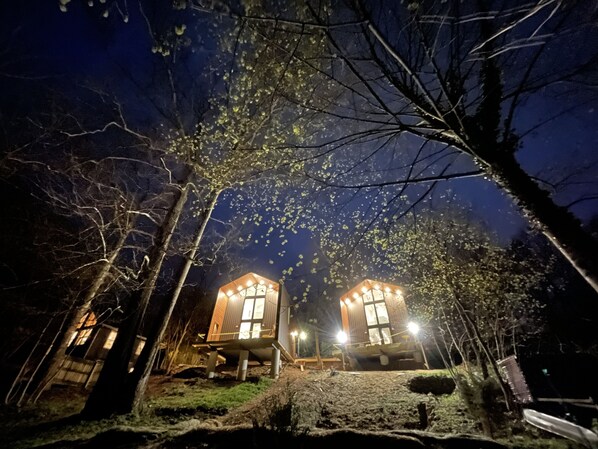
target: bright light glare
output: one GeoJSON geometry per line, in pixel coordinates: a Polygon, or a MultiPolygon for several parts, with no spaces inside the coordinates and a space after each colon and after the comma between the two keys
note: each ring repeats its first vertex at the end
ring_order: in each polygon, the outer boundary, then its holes
{"type": "Polygon", "coordinates": [[[298,336],[298,332],[297,331],[293,331],[289,334],[293,337],[297,337],[298,336]]]}
{"type": "Polygon", "coordinates": [[[337,334],[337,338],[338,342],[342,344],[346,343],[347,339],[347,334],[343,331],[339,331],[337,334]]]}
{"type": "Polygon", "coordinates": [[[420,326],[417,323],[413,322],[409,322],[407,325],[407,327],[408,331],[414,335],[416,335],[418,334],[420,330],[420,326]]]}
{"type": "Polygon", "coordinates": [[[307,333],[306,335],[305,331],[301,331],[299,334],[299,338],[302,340],[305,340],[307,337],[307,333]]]}

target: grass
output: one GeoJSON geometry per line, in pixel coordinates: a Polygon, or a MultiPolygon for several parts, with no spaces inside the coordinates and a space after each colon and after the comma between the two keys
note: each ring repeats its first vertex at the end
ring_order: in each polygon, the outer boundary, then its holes
{"type": "Polygon", "coordinates": [[[164,395],[155,397],[148,402],[147,406],[159,415],[192,414],[196,412],[204,412],[217,415],[224,414],[229,410],[239,406],[265,391],[274,382],[268,378],[261,377],[255,382],[245,382],[234,385],[228,383],[224,386],[215,382],[197,389],[181,386],[173,389],[164,395]]]}
{"type": "Polygon", "coordinates": [[[261,377],[253,382],[221,381],[186,382],[174,383],[159,393],[151,395],[140,413],[118,416],[108,419],[93,421],[82,421],[77,417],[84,404],[86,395],[83,390],[72,388],[56,388],[34,406],[28,406],[18,411],[12,408],[0,408],[0,447],[9,447],[13,449],[25,449],[61,441],[68,441],[91,438],[103,432],[113,431],[128,434],[130,438],[148,439],[164,433],[176,431],[192,418],[220,415],[252,399],[269,388],[273,381],[268,378],[261,377]]]}

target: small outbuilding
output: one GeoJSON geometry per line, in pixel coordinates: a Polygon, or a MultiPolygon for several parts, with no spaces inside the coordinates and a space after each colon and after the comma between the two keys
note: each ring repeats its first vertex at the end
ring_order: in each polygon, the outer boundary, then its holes
{"type": "MultiPolygon", "coordinates": [[[[94,311],[90,311],[82,317],[76,330],[71,336],[69,346],[61,367],[54,380],[55,383],[77,385],[83,385],[87,388],[93,386],[98,378],[104,362],[113,344],[118,332],[118,328],[104,323],[98,323],[94,311]]],[[[138,335],[136,339],[134,352],[131,358],[130,367],[134,365],[145,344],[146,338],[138,335]]]]}
{"type": "Polygon", "coordinates": [[[418,369],[425,368],[423,348],[417,338],[408,328],[409,316],[402,290],[399,286],[374,280],[366,279],[345,293],[340,300],[340,305],[343,331],[347,341],[341,345],[342,355],[347,358],[352,369],[361,370],[367,370],[418,369]]]}
{"type": "Polygon", "coordinates": [[[278,378],[281,360],[293,362],[289,329],[290,315],[290,306],[288,293],[282,284],[254,273],[248,273],[220,287],[217,294],[217,298],[209,329],[204,343],[195,344],[199,351],[208,355],[207,374],[209,378],[215,377],[216,367],[219,362],[230,364],[238,363],[237,376],[238,380],[245,380],[248,364],[271,365],[270,374],[272,378],[278,378]]]}

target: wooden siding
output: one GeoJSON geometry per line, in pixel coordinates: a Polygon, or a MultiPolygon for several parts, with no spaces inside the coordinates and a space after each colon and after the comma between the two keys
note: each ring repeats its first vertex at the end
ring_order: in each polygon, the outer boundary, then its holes
{"type": "Polygon", "coordinates": [[[403,336],[407,336],[406,332],[409,319],[405,301],[402,295],[392,295],[388,300],[385,293],[385,302],[387,307],[391,329],[393,336],[393,342],[397,343],[404,341],[403,336]]]}
{"type": "Polygon", "coordinates": [[[264,337],[276,337],[277,315],[279,295],[277,290],[269,289],[266,294],[264,317],[262,321],[262,330],[268,330],[268,332],[263,332],[262,335],[264,337]]]}
{"type": "Polygon", "coordinates": [[[352,344],[369,343],[369,338],[366,319],[363,302],[360,300],[353,300],[348,305],[344,305],[347,312],[350,332],[348,332],[349,339],[352,344]]]}
{"type": "Polygon", "coordinates": [[[290,303],[289,296],[285,289],[281,287],[278,297],[279,301],[278,314],[278,322],[277,331],[275,337],[290,355],[291,352],[290,327],[289,319],[290,317],[290,303]]]}
{"type": "Polygon", "coordinates": [[[85,359],[95,360],[99,359],[103,360],[106,359],[109,350],[104,348],[104,346],[110,335],[114,331],[118,331],[118,329],[114,327],[106,325],[102,325],[101,327],[96,328],[94,333],[93,338],[85,355],[85,359]]]}
{"type": "Polygon", "coordinates": [[[228,298],[221,288],[218,293],[218,296],[214,310],[207,337],[207,341],[216,341],[220,340],[220,334],[222,331],[225,314],[227,308],[228,298]],[[215,325],[218,325],[218,331],[214,333],[215,329],[215,325]]]}

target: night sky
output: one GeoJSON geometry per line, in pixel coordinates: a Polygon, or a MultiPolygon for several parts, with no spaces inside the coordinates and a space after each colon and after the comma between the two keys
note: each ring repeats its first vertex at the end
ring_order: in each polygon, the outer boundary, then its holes
{"type": "MultiPolygon", "coordinates": [[[[123,67],[143,79],[143,73],[152,64],[152,59],[161,57],[152,53],[146,29],[135,8],[130,8],[128,23],[124,23],[118,11],[112,10],[109,18],[102,19],[99,7],[88,8],[85,2],[71,2],[67,13],[61,12],[57,2],[35,1],[4,1],[0,7],[2,58],[0,69],[3,114],[10,113],[12,108],[25,109],[34,106],[28,94],[32,85],[47,80],[65,88],[90,80],[101,84],[105,82],[115,94],[126,94],[131,83],[121,76],[123,67]]],[[[589,99],[547,96],[526,105],[524,113],[518,116],[518,129],[530,129],[571,102],[582,103],[580,107],[557,118],[526,136],[517,157],[529,173],[554,182],[568,173],[571,167],[585,166],[589,168],[575,177],[576,184],[558,190],[554,196],[559,204],[568,204],[584,195],[595,196],[598,192],[598,152],[598,111],[589,99]]],[[[527,224],[513,205],[511,200],[491,183],[480,178],[446,181],[437,191],[450,190],[478,216],[506,241],[519,233],[527,224]]],[[[253,269],[272,276],[295,260],[297,254],[315,249],[308,233],[301,233],[287,245],[286,258],[263,256],[256,257],[253,269]],[[268,259],[274,259],[274,264],[269,264],[268,259]]],[[[598,199],[578,203],[572,210],[580,219],[587,221],[598,212],[598,199]]],[[[229,219],[230,213],[223,204],[214,216],[219,219],[229,219]]],[[[194,56],[194,63],[201,67],[202,51],[194,56]]]]}

